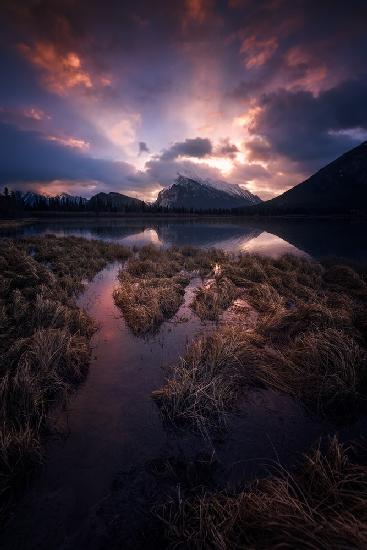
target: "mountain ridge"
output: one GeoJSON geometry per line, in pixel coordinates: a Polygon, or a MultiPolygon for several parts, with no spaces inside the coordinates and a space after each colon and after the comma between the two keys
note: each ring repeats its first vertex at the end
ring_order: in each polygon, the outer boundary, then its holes
{"type": "Polygon", "coordinates": [[[104,207],[108,209],[117,209],[127,207],[132,207],[141,208],[145,205],[144,201],[116,192],[111,192],[107,193],[103,192],[100,192],[90,198],[88,202],[88,206],[95,207],[99,208],[104,207]]]}
{"type": "Polygon", "coordinates": [[[179,212],[192,211],[230,211],[238,215],[289,215],[298,214],[305,215],[316,214],[327,215],[351,213],[367,213],[367,140],[362,143],[348,151],[316,172],[308,178],[279,196],[264,202],[258,197],[239,185],[219,180],[212,180],[179,174],[173,183],[160,191],[155,202],[151,204],[118,192],[100,192],[88,199],[63,193],[53,197],[30,191],[24,193],[16,191],[10,194],[6,188],[4,195],[0,195],[0,210],[36,209],[111,211],[146,211],[157,212],[169,210],[175,210],[179,212]]]}
{"type": "Polygon", "coordinates": [[[177,208],[181,208],[197,210],[220,209],[230,209],[239,206],[247,206],[251,204],[258,204],[262,200],[237,184],[230,184],[224,181],[209,180],[191,176],[185,176],[179,173],[173,184],[159,192],[155,205],[159,207],[171,209],[177,208]]]}
{"type": "Polygon", "coordinates": [[[367,212],[367,140],[351,149],[323,167],[302,182],[280,195],[258,205],[247,208],[248,213],[268,214],[297,213],[301,214],[314,213],[343,213],[353,211],[367,212]]]}

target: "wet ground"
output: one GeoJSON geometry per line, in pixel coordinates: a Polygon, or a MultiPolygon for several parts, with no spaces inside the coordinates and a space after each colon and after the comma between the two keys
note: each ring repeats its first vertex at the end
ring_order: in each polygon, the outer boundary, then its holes
{"type": "MultiPolygon", "coordinates": [[[[99,322],[100,328],[93,338],[93,355],[87,380],[72,398],[67,410],[59,413],[56,424],[63,427],[65,436],[49,438],[46,450],[45,463],[39,471],[0,543],[1,548],[22,550],[65,549],[89,549],[123,547],[139,548],[147,503],[152,502],[165,491],[176,491],[180,480],[174,476],[168,481],[162,478],[162,467],[168,460],[182,464],[215,462],[215,468],[209,468],[217,486],[232,487],[242,480],[264,475],[276,463],[290,465],[297,454],[307,449],[320,435],[335,431],[335,426],[308,416],[302,407],[291,398],[268,390],[253,390],[245,396],[237,414],[230,416],[228,433],[211,441],[191,434],[174,432],[164,427],[157,408],[151,398],[151,392],[163,384],[166,367],[176,361],[188,342],[200,332],[210,329],[210,325],[203,325],[189,308],[195,289],[201,281],[194,278],[186,290],[185,302],[172,320],[163,324],[156,335],[143,339],[132,334],[114,303],[112,295],[119,267],[116,263],[103,270],[89,286],[78,302],[99,322]]],[[[246,302],[239,300],[228,314],[224,316],[222,322],[237,322],[238,309],[249,307],[246,302]]],[[[344,428],[345,433],[359,433],[362,424],[344,428]]]]}

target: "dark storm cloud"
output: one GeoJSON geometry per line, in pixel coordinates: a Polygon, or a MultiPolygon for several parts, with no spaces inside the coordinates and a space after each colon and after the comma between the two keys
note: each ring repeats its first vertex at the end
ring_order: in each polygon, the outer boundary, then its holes
{"type": "Polygon", "coordinates": [[[198,138],[188,139],[182,142],[176,142],[170,147],[163,152],[160,157],[161,160],[166,161],[173,160],[180,157],[186,157],[203,158],[208,156],[212,153],[213,149],[212,143],[209,139],[197,137],[198,138]]]}
{"type": "Polygon", "coordinates": [[[146,142],[142,141],[140,141],[138,146],[139,148],[139,157],[142,154],[151,152],[147,145],[146,142]]]}
{"type": "Polygon", "coordinates": [[[218,157],[223,157],[234,158],[239,151],[238,147],[233,143],[230,142],[229,138],[222,139],[218,145],[214,146],[210,139],[197,137],[198,138],[188,139],[182,142],[176,142],[170,147],[162,152],[159,158],[163,161],[169,161],[177,159],[181,157],[206,158],[211,156],[218,157]]]}
{"type": "Polygon", "coordinates": [[[135,173],[135,169],[126,162],[116,162],[89,157],[78,150],[62,146],[56,142],[47,140],[41,133],[33,131],[21,131],[11,125],[0,123],[0,138],[1,162],[0,181],[4,184],[26,182],[24,181],[47,182],[57,179],[76,180],[97,180],[119,189],[128,185],[129,180],[135,173]]]}
{"type": "Polygon", "coordinates": [[[226,139],[223,139],[219,145],[215,148],[214,154],[215,156],[224,157],[235,158],[236,154],[240,152],[238,148],[235,144],[230,142],[229,138],[226,139]]]}
{"type": "Polygon", "coordinates": [[[263,139],[256,138],[246,142],[245,147],[247,151],[248,157],[250,161],[268,161],[273,158],[275,154],[271,146],[267,141],[263,139]]]}
{"type": "Polygon", "coordinates": [[[272,153],[277,153],[295,161],[307,164],[331,159],[337,155],[357,144],[360,140],[360,130],[367,130],[367,76],[363,76],[343,82],[315,97],[311,92],[301,91],[295,92],[282,90],[263,96],[260,101],[261,111],[256,117],[252,126],[251,132],[265,139],[265,143],[255,139],[248,146],[254,158],[268,159],[272,153]]]}

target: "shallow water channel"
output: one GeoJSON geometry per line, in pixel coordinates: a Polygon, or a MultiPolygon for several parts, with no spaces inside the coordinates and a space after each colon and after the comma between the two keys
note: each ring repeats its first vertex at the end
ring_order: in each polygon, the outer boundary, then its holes
{"type": "Polygon", "coordinates": [[[241,412],[230,418],[230,431],[220,439],[211,442],[189,434],[175,433],[163,427],[158,409],[151,398],[151,392],[162,385],[165,375],[164,368],[176,361],[188,342],[197,334],[211,327],[202,324],[189,308],[195,288],[200,284],[200,279],[193,279],[186,291],[184,304],[172,320],[163,324],[157,334],[148,338],[135,337],[128,328],[120,312],[114,304],[112,294],[120,265],[114,264],[104,269],[89,285],[78,304],[99,322],[99,329],[92,340],[93,352],[88,378],[72,398],[67,410],[59,413],[56,424],[62,428],[63,435],[52,437],[48,440],[44,465],[39,470],[28,492],[19,505],[16,516],[0,541],[1,549],[19,549],[98,548],[98,536],[93,518],[97,517],[101,501],[105,502],[116,480],[120,479],[120,491],[125,492],[124,483],[129,484],[129,472],[136,471],[149,461],[167,456],[183,459],[196,456],[203,452],[214,454],[219,462],[218,481],[223,486],[234,484],[243,478],[250,479],[257,475],[264,475],[275,461],[285,464],[291,462],[297,452],[307,449],[320,434],[332,431],[330,424],[311,418],[305,414],[301,406],[288,397],[268,390],[254,391],[244,397],[241,412]]]}

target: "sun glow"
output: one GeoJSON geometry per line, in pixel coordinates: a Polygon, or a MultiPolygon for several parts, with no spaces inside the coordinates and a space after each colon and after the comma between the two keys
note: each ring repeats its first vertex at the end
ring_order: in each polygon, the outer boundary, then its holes
{"type": "Polygon", "coordinates": [[[198,159],[190,157],[190,161],[196,164],[205,164],[213,168],[217,168],[219,170],[224,174],[229,174],[232,170],[234,166],[233,160],[228,158],[212,157],[210,158],[198,159]]]}

